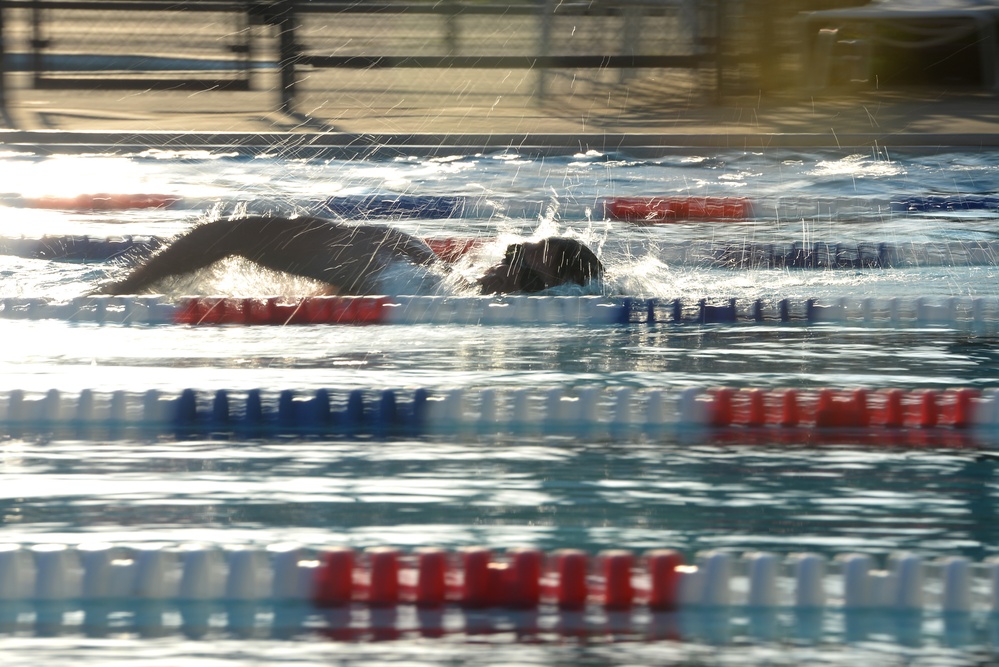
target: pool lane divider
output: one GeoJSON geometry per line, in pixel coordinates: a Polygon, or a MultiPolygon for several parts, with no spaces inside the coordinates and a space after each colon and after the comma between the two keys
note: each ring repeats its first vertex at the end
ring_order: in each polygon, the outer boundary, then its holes
{"type": "Polygon", "coordinates": [[[731,299],[695,300],[589,296],[446,296],[270,297],[258,298],[202,297],[169,298],[159,295],[141,296],[84,296],[65,301],[31,297],[0,298],[0,320],[53,320],[132,325],[398,325],[566,325],[589,326],[637,325],[770,325],[781,324],[881,326],[896,328],[940,327],[974,331],[992,331],[999,327],[999,297],[900,298],[743,300],[731,299]]]}
{"type": "MultiPolygon", "coordinates": [[[[103,262],[125,258],[139,258],[147,256],[171,242],[169,237],[149,236],[93,237],[85,235],[55,235],[36,238],[0,237],[0,254],[35,259],[46,259],[71,262],[103,262]]],[[[486,241],[473,238],[429,238],[424,240],[442,260],[454,262],[469,252],[484,245],[486,241]]]]}
{"type": "Polygon", "coordinates": [[[104,262],[129,257],[139,257],[148,256],[169,242],[168,238],[153,236],[92,237],[85,235],[57,235],[38,238],[18,238],[14,237],[0,238],[0,254],[33,259],[43,259],[72,262],[104,262]]]}
{"type": "Polygon", "coordinates": [[[869,198],[781,197],[758,200],[741,197],[709,196],[619,196],[597,198],[593,207],[593,215],[604,219],[645,224],[661,224],[706,221],[736,221],[770,217],[784,218],[881,213],[902,214],[941,214],[972,211],[984,211],[999,212],[999,197],[992,195],[897,196],[884,199],[869,198]]]}
{"type": "Polygon", "coordinates": [[[720,550],[701,553],[689,564],[678,550],[655,549],[638,554],[626,549],[605,550],[594,555],[573,548],[547,552],[534,548],[512,548],[500,553],[481,546],[452,550],[424,546],[408,551],[384,546],[358,550],[348,547],[309,549],[292,544],[235,548],[199,544],[141,548],[98,543],[74,547],[63,544],[0,544],[0,602],[64,603],[77,608],[99,602],[111,606],[125,602],[310,604],[316,609],[417,607],[427,609],[450,607],[468,610],[543,610],[553,613],[601,609],[607,613],[640,610],[651,612],[745,608],[761,614],[764,610],[919,612],[934,610],[946,614],[999,613],[999,561],[976,563],[958,555],[929,561],[913,553],[892,554],[882,566],[869,554],[845,554],[830,560],[817,553],[799,553],[786,556],[756,551],[742,555],[720,550]]]}
{"type": "MultiPolygon", "coordinates": [[[[551,211],[562,217],[594,218],[643,224],[751,220],[766,217],[784,218],[876,214],[943,214],[974,211],[999,212],[999,196],[986,194],[948,195],[902,195],[879,198],[823,197],[774,197],[755,199],[745,197],[672,194],[604,196],[588,200],[526,197],[515,198],[450,195],[421,195],[401,193],[367,193],[352,195],[335,195],[317,201],[301,202],[301,206],[318,214],[326,214],[347,219],[479,219],[497,216],[534,219],[551,211]]],[[[95,193],[71,195],[27,196],[12,193],[0,195],[0,204],[16,208],[94,212],[152,209],[202,209],[217,205],[221,200],[186,198],[180,195],[156,193],[95,193]]]]}
{"type": "MultiPolygon", "coordinates": [[[[999,241],[981,240],[900,244],[881,242],[812,242],[764,243],[736,241],[726,242],[696,242],[658,243],[627,248],[628,255],[651,254],[666,264],[741,269],[840,269],[913,268],[933,266],[992,266],[999,263],[999,241]]],[[[127,258],[132,260],[147,256],[171,242],[169,238],[153,236],[93,237],[82,235],[66,235],[37,238],[0,238],[0,254],[29,258],[76,262],[101,262],[127,258]]],[[[457,262],[467,254],[496,241],[488,238],[423,238],[442,261],[457,262]]]]}
{"type": "Polygon", "coordinates": [[[0,194],[0,204],[10,207],[32,209],[78,211],[118,211],[148,209],[163,209],[188,208],[184,198],[178,195],[155,193],[83,193],[74,195],[45,195],[32,197],[15,194],[0,194]]]}
{"type": "Polygon", "coordinates": [[[417,389],[279,391],[196,391],[188,388],[178,393],[83,390],[77,394],[53,390],[38,395],[16,390],[0,394],[0,434],[15,437],[37,434],[86,438],[127,438],[153,434],[180,438],[210,436],[263,437],[393,437],[494,434],[651,436],[696,441],[728,441],[746,444],[814,444],[845,442],[881,447],[900,446],[987,447],[999,437],[999,392],[970,389],[746,389],[690,387],[680,390],[584,387],[568,391],[560,388],[499,390],[417,389]]]}

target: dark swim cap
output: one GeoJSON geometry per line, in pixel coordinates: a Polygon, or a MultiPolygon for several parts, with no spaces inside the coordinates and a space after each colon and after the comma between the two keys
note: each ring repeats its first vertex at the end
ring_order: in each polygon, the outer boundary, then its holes
{"type": "MultiPolygon", "coordinates": [[[[543,291],[548,288],[569,283],[585,285],[592,280],[601,278],[603,274],[603,266],[592,251],[583,244],[572,239],[552,237],[535,242],[511,244],[507,247],[502,263],[494,269],[513,279],[516,290],[531,293],[543,291]],[[528,247],[532,248],[529,255],[527,251],[528,247]]],[[[490,293],[503,290],[490,288],[485,293],[490,293]]]]}
{"type": "Polygon", "coordinates": [[[586,286],[591,280],[603,278],[604,267],[594,253],[584,244],[576,240],[567,238],[554,237],[543,239],[545,263],[558,278],[558,284],[573,283],[586,286]]]}

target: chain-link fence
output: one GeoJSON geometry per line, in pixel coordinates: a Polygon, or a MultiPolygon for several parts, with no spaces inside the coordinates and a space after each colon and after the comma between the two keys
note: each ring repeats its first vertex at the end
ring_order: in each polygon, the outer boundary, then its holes
{"type": "Polygon", "coordinates": [[[192,3],[136,2],[121,0],[93,1],[63,1],[34,0],[27,2],[3,2],[5,69],[30,71],[34,87],[81,88],[248,88],[251,70],[252,34],[246,2],[196,2],[192,3]]]}
{"type": "Polygon", "coordinates": [[[618,84],[634,80],[662,81],[667,70],[678,76],[698,78],[700,70],[714,65],[711,31],[715,4],[688,0],[655,0],[590,3],[559,3],[544,1],[516,5],[447,3],[369,6],[361,13],[357,5],[335,13],[313,5],[302,5],[295,22],[296,41],[303,49],[297,61],[308,72],[301,93],[315,97],[325,92],[350,95],[361,87],[369,91],[373,81],[385,82],[374,87],[419,95],[460,94],[468,100],[480,96],[522,96],[537,101],[603,84],[618,84]],[[319,68],[337,68],[336,74],[319,72],[319,68]]]}
{"type": "Polygon", "coordinates": [[[852,2],[848,0],[529,0],[503,2],[499,0],[223,0],[2,0],[3,72],[30,72],[32,85],[39,88],[248,89],[259,87],[257,73],[270,72],[267,85],[276,85],[276,101],[283,109],[310,112],[335,96],[391,96],[400,100],[447,95],[458,104],[519,96],[531,104],[564,103],[565,99],[621,98],[621,105],[640,104],[638,97],[697,93],[703,99],[795,83],[798,48],[793,16],[819,2],[852,2]]]}

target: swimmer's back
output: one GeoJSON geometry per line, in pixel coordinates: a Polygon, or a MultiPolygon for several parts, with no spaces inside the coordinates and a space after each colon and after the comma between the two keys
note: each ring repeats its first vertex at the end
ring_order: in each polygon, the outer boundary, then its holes
{"type": "Polygon", "coordinates": [[[105,291],[111,293],[135,293],[166,277],[192,273],[226,257],[241,256],[267,268],[324,282],[341,294],[369,294],[377,291],[380,274],[393,262],[403,259],[418,265],[428,266],[437,262],[434,253],[423,241],[388,226],[352,225],[316,218],[277,218],[254,216],[240,219],[214,221],[198,226],[177,239],[122,280],[107,286],[105,291]]]}
{"type": "Polygon", "coordinates": [[[312,278],[331,285],[341,294],[371,294],[375,289],[380,275],[390,263],[404,258],[418,265],[431,265],[437,258],[424,242],[392,227],[373,225],[351,225],[315,218],[276,219],[272,218],[247,218],[236,222],[240,243],[238,254],[267,268],[312,278]]]}

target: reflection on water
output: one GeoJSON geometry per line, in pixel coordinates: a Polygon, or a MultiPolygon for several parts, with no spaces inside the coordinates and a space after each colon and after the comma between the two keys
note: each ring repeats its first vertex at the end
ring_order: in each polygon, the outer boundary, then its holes
{"type": "MultiPolygon", "coordinates": [[[[283,652],[282,664],[291,660],[295,664],[335,656],[346,664],[411,662],[413,650],[420,650],[431,664],[496,664],[496,659],[522,664],[648,664],[698,663],[708,657],[740,658],[769,664],[848,664],[852,660],[877,658],[887,641],[894,644],[893,658],[903,665],[916,656],[932,657],[948,665],[975,664],[975,653],[987,654],[999,638],[999,625],[994,617],[971,615],[955,617],[930,613],[875,613],[868,611],[768,611],[746,608],[692,610],[680,612],[612,611],[591,608],[584,611],[565,611],[549,606],[536,611],[464,610],[454,607],[422,609],[407,605],[388,608],[351,607],[317,610],[298,604],[269,605],[250,602],[139,604],[109,600],[67,615],[64,603],[0,604],[0,631],[13,637],[4,641],[6,655],[14,659],[32,648],[36,656],[59,656],[63,650],[101,650],[102,658],[118,659],[113,650],[147,646],[140,652],[150,659],[194,655],[211,660],[238,660],[250,650],[254,655],[283,652]]],[[[884,655],[873,664],[896,664],[884,655]]]]}
{"type": "Polygon", "coordinates": [[[486,546],[499,549],[526,544],[548,550],[571,546],[596,551],[615,544],[637,549],[671,547],[692,554],[717,547],[744,550],[885,553],[913,549],[928,557],[961,554],[978,561],[993,554],[999,535],[995,510],[997,459],[961,452],[858,449],[830,444],[818,449],[742,447],[737,443],[692,446],[666,442],[578,442],[568,438],[501,437],[472,442],[456,439],[405,442],[346,441],[124,443],[7,442],[1,462],[0,514],[6,518],[0,536],[5,541],[161,541],[176,543],[198,541],[267,544],[290,541],[313,545],[486,546]]]}
{"type": "Polygon", "coordinates": [[[221,327],[105,326],[83,323],[0,320],[0,334],[18,339],[18,345],[0,347],[0,366],[8,387],[43,393],[54,386],[65,392],[149,389],[176,392],[189,387],[203,391],[261,389],[276,391],[287,388],[305,391],[321,388],[490,387],[618,385],[673,389],[693,385],[771,387],[997,387],[999,354],[995,335],[937,327],[894,329],[879,326],[776,324],[713,325],[667,324],[582,328],[574,326],[353,326],[221,327]]]}
{"type": "MultiPolygon", "coordinates": [[[[806,448],[736,437],[695,445],[664,436],[547,437],[505,434],[491,438],[440,437],[417,440],[320,439],[79,442],[11,439],[0,440],[0,543],[259,544],[294,542],[304,545],[490,547],[681,549],[689,559],[708,549],[873,554],[912,550],[926,557],[962,555],[978,561],[997,554],[997,458],[988,450],[903,449],[888,443],[817,442],[806,448]]],[[[176,234],[203,218],[238,211],[303,212],[330,195],[381,192],[463,195],[496,202],[497,214],[486,220],[395,220],[406,231],[425,236],[501,238],[461,270],[474,275],[510,239],[540,233],[571,233],[596,246],[608,267],[609,291],[668,299],[778,299],[998,295],[995,267],[923,267],[895,270],[729,270],[662,263],[657,246],[685,241],[736,243],[886,242],[895,244],[996,238],[994,216],[964,211],[906,216],[862,207],[805,218],[780,214],[780,198],[888,198],[898,194],[993,192],[998,189],[995,154],[819,154],[784,150],[649,158],[594,154],[539,159],[507,153],[360,162],[153,151],[131,156],[3,157],[0,161],[4,189],[17,196],[105,191],[110,178],[122,192],[157,192],[185,197],[189,210],[77,213],[6,208],[0,236],[176,234]],[[590,219],[585,210],[598,196],[645,194],[737,195],[772,204],[757,221],[641,226],[590,219]],[[544,219],[503,213],[524,202],[537,206],[544,219]]],[[[523,388],[628,386],[671,390],[695,384],[766,387],[997,387],[999,365],[995,334],[936,327],[899,330],[879,325],[640,325],[582,328],[569,326],[223,327],[112,326],[4,320],[0,322],[2,390],[247,390],[385,388],[523,388]]],[[[600,612],[581,620],[558,614],[482,616],[444,610],[441,637],[411,609],[399,609],[389,631],[369,628],[374,617],[360,609],[337,621],[334,614],[278,613],[272,609],[93,609],[85,613],[0,607],[0,644],[6,664],[90,662],[139,665],[275,662],[294,664],[734,664],[972,664],[999,644],[995,619],[808,614],[730,612],[651,616],[638,610],[628,621],[600,612]]],[[[0,257],[0,295],[67,299],[90,291],[109,267],[0,257]]],[[[229,262],[201,283],[176,284],[176,290],[306,292],[314,288],[229,262]]]]}
{"type": "MultiPolygon", "coordinates": [[[[744,447],[736,443],[690,446],[669,442],[578,442],[567,438],[504,437],[476,441],[442,438],[425,441],[385,442],[367,440],[256,442],[205,441],[88,443],[7,441],[0,450],[0,542],[79,544],[97,540],[125,544],[269,544],[293,542],[316,548],[334,545],[366,546],[485,545],[500,551],[514,545],[599,550],[618,545],[637,550],[667,546],[682,550],[690,561],[702,550],[842,553],[866,551],[880,560],[888,553],[913,549],[928,559],[963,554],[977,561],[993,555],[998,542],[996,459],[979,453],[858,448],[830,444],[820,448],[744,447]]],[[[284,650],[297,664],[338,656],[349,661],[407,661],[419,645],[441,660],[486,665],[505,655],[518,664],[621,664],[673,655],[677,660],[736,659],[735,646],[765,661],[811,660],[811,651],[823,647],[821,663],[843,665],[861,656],[872,659],[889,645],[958,664],[976,650],[991,651],[999,640],[994,616],[942,617],[931,611],[915,616],[830,610],[810,614],[781,609],[770,614],[742,607],[651,615],[643,608],[611,614],[595,608],[582,617],[545,607],[535,613],[444,611],[423,617],[413,608],[319,612],[305,608],[273,609],[268,605],[154,606],[112,600],[92,608],[16,605],[0,606],[0,633],[5,654],[18,664],[33,650],[52,657],[93,653],[112,665],[124,648],[164,659],[232,660],[284,650]]]]}

